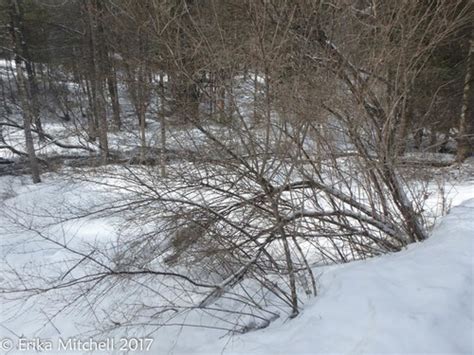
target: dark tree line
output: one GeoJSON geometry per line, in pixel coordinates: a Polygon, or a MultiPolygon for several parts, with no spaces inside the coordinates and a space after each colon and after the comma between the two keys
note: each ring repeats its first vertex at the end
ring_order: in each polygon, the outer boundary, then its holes
{"type": "MultiPolygon", "coordinates": [[[[109,155],[107,132],[122,129],[123,109],[121,105],[119,87],[125,87],[139,123],[143,159],[147,144],[145,136],[146,118],[154,101],[162,103],[161,115],[177,124],[185,122],[187,117],[212,120],[225,123],[233,109],[232,94],[236,74],[255,76],[255,86],[259,85],[257,76],[262,76],[276,88],[282,83],[281,92],[274,93],[283,97],[289,92],[283,86],[300,76],[307,76],[326,63],[310,63],[302,57],[327,36],[341,40],[350,59],[364,66],[361,73],[370,80],[380,80],[380,88],[386,85],[386,101],[379,105],[394,105],[399,122],[392,144],[399,154],[405,151],[409,136],[413,141],[413,147],[441,151],[456,149],[459,162],[472,154],[472,23],[472,4],[468,1],[454,1],[449,7],[437,1],[408,1],[411,14],[401,11],[402,4],[386,4],[362,1],[326,3],[315,1],[306,1],[290,5],[285,2],[195,1],[154,1],[100,0],[66,1],[3,0],[1,8],[2,27],[8,29],[1,38],[1,55],[6,59],[14,59],[22,71],[16,73],[17,89],[9,102],[5,92],[15,87],[2,78],[5,118],[15,100],[21,101],[27,150],[36,182],[40,179],[34,155],[34,137],[45,140],[40,117],[45,115],[44,95],[52,93],[62,118],[74,118],[80,121],[89,140],[97,143],[104,162],[109,155]],[[80,103],[81,116],[73,109],[78,104],[59,89],[66,79],[79,84],[86,100],[80,103]],[[434,33],[430,21],[454,21],[443,33],[434,33]],[[352,38],[336,33],[343,22],[352,38]],[[457,148],[448,148],[449,138],[457,140],[457,148]],[[328,23],[331,33],[323,33],[321,25],[328,23]],[[381,77],[367,71],[374,64],[381,77]],[[384,56],[383,61],[374,63],[375,56],[384,56]],[[406,61],[409,55],[418,56],[411,62],[406,61]],[[441,20],[437,11],[445,12],[441,20]]],[[[264,95],[272,96],[269,90],[264,95]]]]}

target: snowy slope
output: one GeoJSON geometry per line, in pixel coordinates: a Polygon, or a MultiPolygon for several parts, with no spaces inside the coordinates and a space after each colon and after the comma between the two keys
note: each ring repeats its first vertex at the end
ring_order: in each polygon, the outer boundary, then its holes
{"type": "MultiPolygon", "coordinates": [[[[449,214],[441,220],[430,239],[398,253],[358,262],[317,269],[319,295],[306,303],[300,316],[292,320],[278,320],[266,329],[228,338],[224,333],[208,329],[184,327],[164,327],[149,335],[156,339],[149,354],[231,354],[236,353],[249,354],[384,353],[399,354],[416,353],[469,354],[474,352],[473,275],[474,235],[474,183],[470,181],[455,186],[449,191],[454,205],[449,214]]],[[[18,336],[52,339],[73,337],[85,329],[82,325],[93,318],[79,309],[73,309],[46,321],[42,310],[48,299],[42,304],[36,299],[22,306],[11,303],[0,303],[0,337],[14,338],[18,336]]],[[[21,178],[0,178],[0,194],[5,203],[4,207],[54,205],[60,210],[63,204],[50,202],[57,198],[83,205],[98,192],[83,184],[72,185],[69,181],[51,175],[42,184],[33,186],[21,178]]],[[[78,240],[90,240],[98,234],[113,237],[113,220],[90,220],[82,222],[77,234],[78,240]]],[[[7,221],[3,217],[0,212],[0,234],[4,253],[12,237],[1,232],[7,221]]],[[[43,255],[33,256],[39,258],[59,258],[59,254],[48,255],[46,249],[43,255]]],[[[17,254],[13,261],[20,262],[25,255],[17,254]]],[[[32,238],[27,233],[21,238],[32,238]]],[[[8,352],[23,354],[32,352],[8,352]]]]}
{"type": "MultiPolygon", "coordinates": [[[[474,234],[474,198],[454,208],[440,223],[429,240],[417,245],[413,245],[406,251],[369,260],[333,267],[324,271],[320,279],[320,296],[307,306],[301,316],[280,326],[275,325],[265,330],[235,338],[226,345],[222,342],[220,350],[225,347],[225,353],[299,354],[314,353],[387,353],[400,354],[415,353],[472,354],[474,349],[473,278],[474,234]]],[[[218,352],[217,344],[200,348],[201,353],[218,352]]]]}

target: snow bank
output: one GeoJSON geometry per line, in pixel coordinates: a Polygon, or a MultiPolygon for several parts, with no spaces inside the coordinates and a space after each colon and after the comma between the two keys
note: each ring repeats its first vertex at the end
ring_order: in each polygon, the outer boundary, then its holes
{"type": "MultiPolygon", "coordinates": [[[[474,198],[452,209],[435,230],[431,238],[425,242],[411,247],[402,252],[373,259],[324,269],[319,281],[320,296],[308,305],[299,317],[280,325],[276,324],[265,330],[233,338],[229,343],[225,338],[219,343],[201,347],[199,353],[217,353],[224,349],[224,353],[298,354],[315,353],[395,353],[400,354],[417,353],[472,354],[474,349],[473,280],[474,224],[474,198]]],[[[175,353],[180,353],[178,346],[175,353]]]]}

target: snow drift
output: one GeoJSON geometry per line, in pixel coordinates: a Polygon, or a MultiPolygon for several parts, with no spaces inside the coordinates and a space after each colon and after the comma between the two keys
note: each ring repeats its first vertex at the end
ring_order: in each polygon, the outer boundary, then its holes
{"type": "MultiPolygon", "coordinates": [[[[224,349],[224,353],[298,354],[315,353],[394,353],[399,354],[418,353],[473,354],[474,328],[473,299],[474,198],[452,209],[436,228],[427,241],[411,246],[402,252],[368,260],[327,268],[321,275],[319,282],[320,294],[306,308],[299,317],[284,324],[274,324],[270,328],[242,336],[234,337],[230,342],[224,338],[221,342],[199,348],[200,353],[218,353],[224,349]]],[[[185,348],[180,348],[179,342],[172,353],[181,353],[185,348]]],[[[186,336],[182,335],[181,342],[186,343],[186,336]]]]}

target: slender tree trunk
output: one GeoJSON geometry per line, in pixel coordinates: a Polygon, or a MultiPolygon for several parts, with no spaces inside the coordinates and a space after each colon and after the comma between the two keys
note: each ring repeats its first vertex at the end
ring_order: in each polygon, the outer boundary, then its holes
{"type": "Polygon", "coordinates": [[[254,83],[253,103],[253,118],[254,124],[257,124],[259,120],[258,117],[258,74],[258,70],[256,67],[255,71],[253,81],[254,79],[254,83]]]}
{"type": "Polygon", "coordinates": [[[2,79],[0,82],[2,94],[2,101],[4,110],[7,115],[11,114],[11,110],[8,103],[7,96],[5,88],[5,83],[2,79]]]}
{"type": "Polygon", "coordinates": [[[222,71],[218,71],[218,74],[216,78],[217,80],[217,95],[216,106],[219,119],[220,124],[221,123],[225,122],[226,118],[225,117],[226,111],[225,98],[226,100],[225,79],[225,75],[222,71]]]}
{"type": "Polygon", "coordinates": [[[31,127],[32,122],[34,118],[33,109],[31,105],[32,99],[30,88],[26,81],[23,70],[23,65],[26,64],[27,60],[24,55],[23,50],[27,44],[24,38],[22,20],[23,22],[23,17],[19,0],[10,0],[11,34],[14,45],[18,90],[18,95],[20,99],[23,114],[25,141],[26,148],[29,160],[33,182],[37,183],[41,182],[39,166],[35,151],[31,127]]]}
{"type": "Polygon", "coordinates": [[[121,128],[120,109],[116,73],[109,55],[109,46],[106,37],[103,14],[104,10],[103,5],[101,0],[95,0],[94,5],[97,14],[96,18],[97,34],[97,49],[99,61],[99,68],[101,73],[105,74],[107,83],[107,86],[111,100],[112,111],[113,115],[113,121],[115,128],[119,130],[121,128]]]}
{"type": "Polygon", "coordinates": [[[83,83],[84,81],[84,89],[88,100],[88,107],[86,112],[87,124],[88,138],[90,142],[95,142],[97,138],[97,124],[95,119],[97,116],[95,109],[94,99],[95,95],[92,91],[93,91],[91,83],[92,80],[88,79],[89,78],[84,78],[83,83]]]}
{"type": "Polygon", "coordinates": [[[144,63],[139,63],[138,66],[137,80],[136,87],[136,95],[135,102],[136,112],[138,117],[140,133],[140,159],[142,163],[145,162],[146,158],[147,143],[146,140],[146,106],[145,99],[146,101],[145,85],[148,85],[147,76],[145,72],[144,63]]]}
{"type": "Polygon", "coordinates": [[[473,134],[474,126],[473,119],[474,121],[473,114],[474,97],[471,80],[472,82],[474,63],[473,65],[474,47],[474,29],[471,33],[469,51],[467,59],[466,72],[464,83],[463,98],[460,120],[457,153],[457,161],[460,162],[464,161],[473,151],[473,145],[472,143],[474,139],[473,134]]]}
{"type": "Polygon", "coordinates": [[[165,90],[164,85],[163,74],[160,74],[159,78],[160,92],[160,129],[161,137],[160,141],[161,145],[160,158],[160,169],[161,177],[166,177],[166,126],[165,103],[165,90]]]}
{"type": "Polygon", "coordinates": [[[97,36],[96,29],[97,25],[96,14],[98,10],[96,4],[97,4],[96,0],[88,0],[86,9],[89,23],[89,39],[90,51],[91,67],[92,71],[91,75],[92,93],[93,93],[94,105],[98,127],[99,145],[103,162],[106,162],[109,154],[107,132],[108,131],[105,104],[103,81],[103,64],[97,46],[97,36]]]}
{"type": "Polygon", "coordinates": [[[32,178],[34,183],[38,183],[41,182],[39,166],[35,151],[32,133],[31,128],[31,124],[33,120],[34,116],[32,113],[28,98],[29,97],[22,68],[22,64],[20,60],[17,63],[18,91],[23,111],[24,130],[26,147],[27,152],[29,159],[31,170],[32,178]]]}
{"type": "Polygon", "coordinates": [[[147,146],[146,139],[146,126],[145,113],[143,108],[141,103],[137,113],[138,115],[140,126],[140,148],[141,146],[140,153],[140,159],[142,163],[145,162],[146,158],[146,150],[147,146]]]}
{"type": "Polygon", "coordinates": [[[402,155],[405,153],[407,146],[407,137],[409,132],[409,128],[412,120],[413,112],[413,104],[411,96],[412,92],[411,87],[412,89],[413,84],[408,85],[406,78],[405,81],[404,95],[400,114],[400,118],[399,129],[397,139],[397,155],[402,155]]]}
{"type": "Polygon", "coordinates": [[[17,29],[19,32],[22,41],[18,45],[18,49],[21,53],[25,65],[27,81],[26,83],[28,86],[30,105],[31,114],[33,115],[33,119],[32,123],[34,123],[40,140],[43,141],[45,140],[44,132],[42,126],[40,118],[40,108],[38,95],[39,89],[37,84],[36,75],[33,64],[31,61],[31,57],[30,53],[29,46],[24,35],[22,6],[20,1],[18,4],[20,12],[18,14],[20,21],[17,29]]]}
{"type": "MultiPolygon", "coordinates": [[[[33,121],[36,127],[40,141],[45,141],[45,137],[40,117],[40,107],[38,95],[39,95],[39,91],[37,83],[35,71],[32,65],[29,61],[26,61],[25,65],[27,76],[28,81],[29,89],[31,93],[31,102],[34,120],[33,121]]],[[[28,57],[28,53],[26,56],[28,57]]]]}
{"type": "Polygon", "coordinates": [[[120,106],[118,92],[118,88],[116,75],[115,70],[111,66],[109,62],[109,71],[107,81],[108,88],[111,100],[113,116],[113,120],[115,129],[120,130],[121,128],[120,106]]]}
{"type": "Polygon", "coordinates": [[[215,83],[215,76],[212,70],[209,73],[209,90],[210,94],[209,101],[209,119],[213,119],[214,116],[216,96],[215,83]]]}
{"type": "Polygon", "coordinates": [[[17,98],[15,94],[15,91],[12,84],[13,83],[15,82],[15,74],[14,74],[16,69],[13,66],[12,62],[10,60],[9,65],[9,67],[6,73],[7,75],[7,79],[9,94],[10,92],[9,97],[13,106],[17,104],[17,98]]]}

